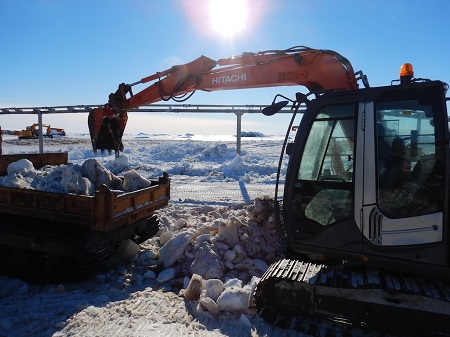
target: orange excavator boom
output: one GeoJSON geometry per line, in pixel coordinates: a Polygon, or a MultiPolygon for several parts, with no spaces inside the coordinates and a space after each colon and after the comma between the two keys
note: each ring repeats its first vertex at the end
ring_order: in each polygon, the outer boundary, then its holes
{"type": "Polygon", "coordinates": [[[303,85],[311,91],[330,90],[345,90],[358,89],[357,78],[352,66],[346,58],[332,50],[322,50],[305,47],[294,47],[286,50],[272,50],[255,53],[247,53],[215,61],[207,57],[202,56],[187,64],[173,66],[172,68],[151,75],[131,84],[120,84],[116,92],[109,95],[108,103],[104,107],[93,110],[89,116],[88,122],[94,153],[98,149],[102,150],[115,151],[116,155],[123,150],[122,137],[126,125],[128,110],[141,106],[172,99],[176,101],[183,101],[191,96],[185,97],[188,93],[192,93],[197,90],[211,91],[252,88],[303,85]],[[152,83],[138,93],[133,93],[132,88],[136,84],[152,83]]]}

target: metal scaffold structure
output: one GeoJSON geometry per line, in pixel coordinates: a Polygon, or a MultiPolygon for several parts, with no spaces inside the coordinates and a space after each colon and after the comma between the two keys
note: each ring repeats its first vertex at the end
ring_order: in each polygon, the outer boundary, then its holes
{"type": "MultiPolygon", "coordinates": [[[[242,115],[254,113],[262,113],[262,110],[268,105],[221,105],[207,104],[203,105],[187,104],[152,104],[131,109],[129,112],[160,113],[233,113],[237,116],[236,129],[236,133],[237,143],[236,152],[240,154],[241,150],[242,115]]],[[[0,108],[0,115],[25,114],[35,114],[38,116],[39,132],[39,152],[43,153],[43,134],[42,129],[43,121],[42,119],[44,114],[82,113],[89,113],[94,109],[102,107],[104,105],[73,105],[71,106],[34,107],[20,107],[0,108]]],[[[292,113],[292,106],[287,105],[281,112],[284,113],[292,113]]]]}

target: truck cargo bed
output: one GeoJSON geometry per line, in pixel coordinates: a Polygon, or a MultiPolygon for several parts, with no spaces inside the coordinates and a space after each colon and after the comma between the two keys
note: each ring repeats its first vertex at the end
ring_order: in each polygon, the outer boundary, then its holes
{"type": "MultiPolygon", "coordinates": [[[[93,196],[88,196],[0,186],[0,271],[14,269],[14,275],[27,278],[31,275],[34,280],[46,277],[45,281],[58,282],[68,280],[65,276],[70,274],[69,281],[73,276],[74,267],[66,268],[75,265],[77,270],[95,271],[99,268],[106,265],[113,251],[120,246],[123,240],[129,239],[139,244],[156,234],[159,228],[159,221],[154,212],[167,205],[170,198],[170,180],[166,172],[161,177],[151,182],[151,186],[130,192],[109,189],[105,184],[100,187],[93,196]],[[50,265],[55,266],[54,260],[60,261],[58,270],[42,273],[42,268],[47,268],[49,259],[54,262],[50,265]]],[[[40,168],[46,165],[56,165],[67,164],[67,153],[30,154],[0,156],[0,175],[5,175],[9,164],[22,159],[27,159],[33,162],[35,168],[40,168]]]]}
{"type": "Polygon", "coordinates": [[[85,196],[41,191],[0,186],[0,212],[5,213],[30,216],[34,218],[45,219],[51,221],[60,221],[78,225],[86,226],[93,230],[105,232],[120,226],[126,226],[152,215],[154,211],[167,205],[170,197],[170,180],[166,177],[162,177],[157,181],[152,181],[152,186],[142,189],[127,193],[110,189],[103,185],[96,191],[94,196],[85,196]]]}
{"type": "MultiPolygon", "coordinates": [[[[154,211],[167,205],[170,198],[170,181],[167,174],[157,180],[149,187],[126,193],[122,191],[112,190],[103,185],[96,191],[94,196],[85,196],[6,187],[0,186],[0,212],[5,213],[30,216],[34,218],[45,219],[51,221],[61,221],[78,225],[86,226],[93,230],[104,232],[114,229],[120,226],[126,226],[153,215],[154,211]]],[[[28,159],[34,163],[35,167],[41,167],[47,164],[55,165],[67,163],[67,153],[55,154],[44,153],[32,155],[15,155],[1,156],[1,166],[4,167],[6,162],[10,163],[24,158],[28,159]]]]}

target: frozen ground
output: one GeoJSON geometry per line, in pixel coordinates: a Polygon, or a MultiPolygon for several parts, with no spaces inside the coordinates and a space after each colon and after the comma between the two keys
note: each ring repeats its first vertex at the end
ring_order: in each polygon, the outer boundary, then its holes
{"type": "MultiPolygon", "coordinates": [[[[80,164],[94,157],[109,170],[119,175],[133,169],[143,177],[152,179],[167,171],[172,179],[171,199],[169,206],[159,212],[162,228],[156,237],[145,242],[138,247],[124,244],[124,250],[116,257],[121,262],[84,282],[61,285],[38,285],[0,276],[0,336],[257,336],[304,336],[293,331],[274,328],[258,318],[253,308],[248,306],[248,298],[256,277],[261,276],[267,265],[280,257],[283,251],[270,218],[261,216],[264,207],[254,201],[274,194],[276,173],[282,142],[280,137],[243,138],[241,155],[236,155],[235,138],[199,137],[188,135],[174,137],[163,135],[127,136],[124,155],[116,161],[113,155],[93,155],[88,138],[79,136],[45,141],[44,151],[69,151],[69,162],[80,164]],[[215,292],[218,286],[207,283],[207,279],[221,279],[225,284],[220,291],[230,296],[211,300],[203,294],[196,298],[194,282],[188,287],[195,295],[183,295],[193,272],[203,276],[202,286],[208,292],[215,292]],[[178,254],[175,262],[156,256],[165,245],[170,255],[178,254]],[[212,258],[222,261],[218,267],[202,266],[200,260],[212,258]],[[170,240],[178,240],[175,248],[168,249],[170,240]],[[206,256],[197,257],[206,250],[206,256]],[[129,260],[120,260],[127,255],[129,260]]],[[[18,141],[11,137],[4,137],[3,154],[37,152],[37,141],[18,141]]]]}
{"type": "MultiPolygon", "coordinates": [[[[84,282],[64,285],[38,285],[0,276],[0,336],[214,336],[293,336],[295,332],[272,327],[258,318],[252,308],[241,309],[238,295],[234,295],[229,303],[222,301],[224,309],[213,313],[200,306],[198,300],[187,301],[181,294],[188,281],[182,272],[169,281],[161,280],[148,271],[151,255],[161,247],[159,237],[144,243],[138,249],[136,256],[84,282]]],[[[193,135],[174,137],[164,135],[154,136],[139,135],[126,137],[124,155],[118,160],[114,160],[114,155],[93,155],[89,140],[84,137],[73,137],[50,140],[45,140],[44,151],[69,151],[69,161],[75,164],[81,164],[88,159],[95,158],[116,174],[133,169],[146,178],[155,178],[166,170],[172,178],[171,201],[168,207],[159,213],[163,227],[160,237],[172,236],[210,224],[216,227],[231,220],[248,227],[247,208],[252,209],[255,198],[274,194],[276,171],[282,142],[280,138],[261,137],[243,139],[241,155],[236,155],[236,144],[233,136],[223,140],[208,136],[201,140],[193,135]]],[[[18,141],[11,137],[3,137],[3,154],[37,152],[37,141],[18,141]]],[[[229,275],[228,279],[240,281],[239,287],[248,285],[252,276],[263,274],[251,263],[252,274],[224,268],[223,273],[229,275]]],[[[255,259],[260,269],[264,268],[263,260],[255,259]]],[[[185,249],[194,253],[195,243],[185,249]]],[[[189,251],[178,260],[188,260],[189,251]]],[[[183,268],[176,262],[173,269],[178,270],[183,268]]],[[[239,234],[245,239],[245,234],[241,228],[239,234]]],[[[217,236],[217,228],[210,232],[217,236]]],[[[276,240],[273,228],[270,233],[276,240]]]]}
{"type": "MultiPolygon", "coordinates": [[[[282,137],[256,137],[242,138],[241,156],[236,156],[236,138],[232,136],[197,136],[188,134],[175,136],[165,135],[142,135],[125,137],[125,150],[120,161],[115,161],[113,155],[94,155],[91,148],[89,138],[79,134],[73,137],[54,139],[44,139],[44,152],[54,152],[69,151],[69,162],[80,165],[88,159],[95,158],[115,173],[133,169],[146,178],[152,178],[160,176],[164,171],[168,172],[172,180],[171,193],[172,201],[178,203],[225,205],[236,203],[244,203],[248,204],[257,196],[274,194],[276,174],[282,143],[282,137]]],[[[38,151],[37,140],[18,140],[11,136],[4,136],[3,149],[3,154],[18,153],[24,152],[31,153],[38,151]]]]}

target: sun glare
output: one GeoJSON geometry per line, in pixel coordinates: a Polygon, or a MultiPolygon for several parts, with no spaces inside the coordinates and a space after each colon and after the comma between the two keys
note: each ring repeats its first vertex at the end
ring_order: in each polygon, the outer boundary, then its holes
{"type": "Polygon", "coordinates": [[[242,33],[248,23],[248,8],[246,0],[210,0],[209,7],[209,18],[212,29],[217,33],[226,38],[232,38],[242,33]]]}

